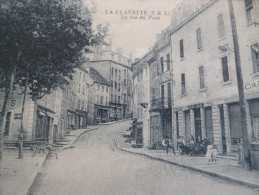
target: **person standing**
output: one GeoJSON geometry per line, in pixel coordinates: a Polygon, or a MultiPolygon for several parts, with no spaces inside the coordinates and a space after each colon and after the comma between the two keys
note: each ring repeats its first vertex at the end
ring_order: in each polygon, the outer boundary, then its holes
{"type": "Polygon", "coordinates": [[[163,138],[162,143],[163,147],[167,154],[168,154],[169,146],[169,140],[167,136],[164,136],[164,140],[163,138]]]}

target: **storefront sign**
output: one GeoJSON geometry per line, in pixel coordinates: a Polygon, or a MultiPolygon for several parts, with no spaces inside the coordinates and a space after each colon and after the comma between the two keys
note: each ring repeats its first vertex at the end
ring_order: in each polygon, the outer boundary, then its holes
{"type": "Polygon", "coordinates": [[[15,113],[14,118],[14,119],[19,120],[17,119],[22,119],[22,114],[20,113],[15,113]]]}
{"type": "Polygon", "coordinates": [[[253,81],[246,83],[244,87],[246,91],[247,89],[247,91],[250,90],[259,89],[259,80],[255,80],[257,81],[253,81]]]}
{"type": "Polygon", "coordinates": [[[189,109],[201,108],[204,107],[204,103],[201,103],[197,104],[189,105],[188,108],[189,109]]]}
{"type": "MultiPolygon", "coordinates": [[[[12,109],[15,108],[16,104],[16,100],[15,99],[11,99],[10,102],[10,107],[8,108],[12,109]]],[[[2,106],[4,105],[2,105],[4,101],[5,100],[1,98],[0,101],[0,111],[2,110],[2,106]]]]}

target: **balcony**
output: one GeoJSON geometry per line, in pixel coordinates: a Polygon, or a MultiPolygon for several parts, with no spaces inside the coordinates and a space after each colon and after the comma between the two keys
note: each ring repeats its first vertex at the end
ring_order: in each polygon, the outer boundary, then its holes
{"type": "Polygon", "coordinates": [[[172,104],[171,99],[170,97],[163,97],[165,98],[160,98],[151,100],[151,104],[150,111],[155,111],[157,112],[170,109],[172,108],[172,104]]]}

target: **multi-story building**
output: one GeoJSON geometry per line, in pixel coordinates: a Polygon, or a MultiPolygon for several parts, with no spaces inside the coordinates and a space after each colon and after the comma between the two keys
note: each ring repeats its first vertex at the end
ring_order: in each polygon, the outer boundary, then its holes
{"type": "Polygon", "coordinates": [[[134,138],[137,144],[143,144],[144,147],[148,147],[150,144],[150,129],[149,131],[150,123],[150,112],[149,114],[150,106],[150,89],[149,74],[150,74],[148,61],[151,57],[151,52],[150,52],[140,59],[137,60],[132,64],[133,68],[133,77],[132,75],[133,81],[133,118],[137,120],[137,125],[135,129],[133,129],[134,133],[134,138]]]}
{"type": "Polygon", "coordinates": [[[55,139],[59,139],[62,134],[62,130],[60,121],[61,113],[61,102],[62,90],[59,88],[52,93],[48,95],[46,95],[41,99],[37,101],[33,101],[27,94],[25,101],[24,108],[24,113],[22,117],[23,95],[18,86],[13,92],[11,100],[11,105],[9,108],[6,120],[6,124],[4,133],[4,137],[5,141],[16,141],[20,133],[21,125],[23,121],[23,134],[24,140],[28,141],[35,140],[45,140],[51,142],[55,139]]]}
{"type": "Polygon", "coordinates": [[[114,120],[118,120],[124,118],[132,112],[128,104],[131,102],[131,91],[129,91],[131,88],[131,77],[129,77],[131,74],[131,61],[127,58],[123,56],[122,49],[118,49],[117,53],[111,51],[111,46],[99,46],[93,49],[95,52],[91,54],[87,54],[89,59],[88,66],[92,67],[98,71],[110,84],[109,99],[110,112],[109,113],[109,120],[113,121],[114,120]]]}
{"type": "Polygon", "coordinates": [[[142,58],[134,63],[133,64],[133,72],[134,94],[134,117],[138,118],[138,121],[143,121],[143,132],[144,141],[146,146],[151,146],[157,142],[161,142],[164,136],[167,136],[172,139],[172,90],[171,61],[171,51],[169,31],[169,27],[160,33],[162,34],[157,35],[157,39],[153,48],[142,58]],[[145,114],[147,108],[148,110],[149,114],[145,114]],[[143,106],[143,103],[146,103],[146,107],[143,106]],[[144,136],[145,134],[148,136],[144,136]]]}
{"type": "Polygon", "coordinates": [[[87,100],[88,94],[88,87],[87,89],[88,81],[87,83],[88,72],[83,67],[79,67],[76,71],[74,78],[76,86],[76,102],[75,109],[76,107],[75,114],[75,128],[86,128],[87,126],[87,106],[88,98],[87,100]]]}
{"type": "Polygon", "coordinates": [[[97,124],[101,122],[108,122],[109,120],[109,109],[110,111],[109,102],[109,98],[110,84],[98,71],[91,67],[87,67],[88,75],[89,75],[88,102],[88,111],[89,113],[88,118],[89,124],[97,124]]]}
{"type": "Polygon", "coordinates": [[[150,117],[150,126],[151,142],[153,143],[157,142],[161,142],[164,136],[166,136],[172,139],[172,87],[171,64],[171,51],[169,31],[170,26],[160,33],[158,36],[152,51],[152,57],[149,61],[150,71],[150,90],[151,94],[150,117]]]}
{"type": "MultiPolygon", "coordinates": [[[[185,0],[175,8],[172,13],[171,32],[171,37],[173,69],[173,75],[174,85],[173,89],[174,101],[174,136],[183,135],[187,140],[190,135],[196,136],[208,137],[210,141],[215,143],[218,147],[221,153],[232,154],[236,151],[237,144],[242,136],[242,131],[240,121],[240,111],[236,72],[235,57],[233,46],[233,38],[230,17],[228,1],[222,0],[208,0],[189,2],[191,1],[185,0]]],[[[243,77],[245,89],[245,96],[247,103],[246,108],[248,115],[248,130],[250,142],[258,136],[259,126],[259,98],[258,87],[259,59],[258,55],[259,29],[258,23],[259,19],[259,1],[255,0],[245,0],[241,1],[233,1],[235,13],[243,77]]]]}

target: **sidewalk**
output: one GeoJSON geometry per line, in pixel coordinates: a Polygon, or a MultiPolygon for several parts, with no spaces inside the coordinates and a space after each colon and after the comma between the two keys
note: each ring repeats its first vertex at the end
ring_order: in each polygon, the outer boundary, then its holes
{"type": "MultiPolygon", "coordinates": [[[[39,155],[32,157],[32,151],[24,150],[24,159],[17,159],[18,155],[18,149],[4,149],[3,174],[0,178],[0,195],[26,195],[34,180],[39,172],[41,172],[42,167],[47,157],[47,154],[39,155]]],[[[72,147],[76,141],[83,133],[97,129],[97,126],[91,126],[86,129],[80,129],[71,131],[60,143],[60,149],[67,149],[72,147]]]]}
{"type": "Polygon", "coordinates": [[[167,155],[164,151],[160,150],[150,150],[146,148],[132,148],[129,143],[125,143],[125,139],[122,134],[122,132],[118,132],[114,137],[115,144],[119,150],[148,157],[149,158],[165,162],[196,171],[216,177],[227,180],[254,188],[259,188],[259,171],[245,171],[241,165],[238,165],[238,161],[234,159],[220,157],[216,164],[212,164],[208,165],[208,163],[205,157],[193,157],[185,155],[178,155],[180,154],[175,155],[171,153],[167,155]]]}

